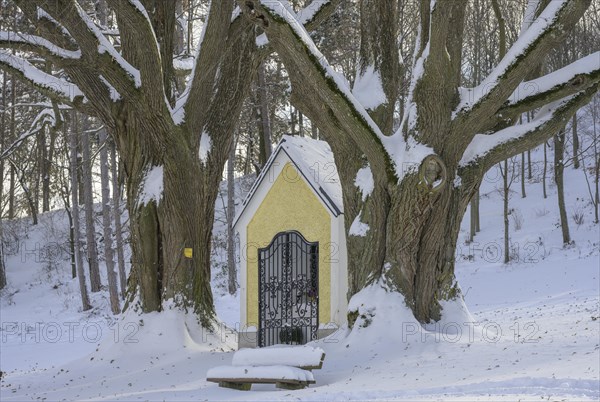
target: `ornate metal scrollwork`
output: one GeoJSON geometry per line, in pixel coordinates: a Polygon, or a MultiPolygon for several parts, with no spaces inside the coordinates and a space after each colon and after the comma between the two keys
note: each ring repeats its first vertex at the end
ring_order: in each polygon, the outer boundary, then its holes
{"type": "Polygon", "coordinates": [[[307,242],[299,232],[292,231],[277,234],[269,246],[258,250],[259,264],[259,322],[258,343],[260,347],[281,343],[288,344],[303,344],[317,339],[318,321],[318,242],[307,242]]]}

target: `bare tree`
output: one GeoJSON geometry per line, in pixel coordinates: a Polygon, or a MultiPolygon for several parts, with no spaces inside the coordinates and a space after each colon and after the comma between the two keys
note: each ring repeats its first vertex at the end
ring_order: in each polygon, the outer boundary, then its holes
{"type": "Polygon", "coordinates": [[[126,278],[124,252],[123,231],[121,219],[122,210],[121,205],[121,194],[118,177],[117,160],[114,141],[111,137],[110,143],[111,153],[111,173],[113,193],[113,209],[115,225],[116,250],[117,252],[117,262],[119,275],[120,291],[121,296],[124,300],[127,287],[126,284],[126,278]]]}
{"type": "Polygon", "coordinates": [[[110,187],[108,159],[108,147],[106,130],[101,128],[99,137],[101,145],[100,152],[101,183],[102,201],[103,232],[104,236],[104,251],[107,274],[110,301],[112,313],[117,315],[120,311],[120,306],[117,285],[117,275],[115,271],[112,226],[112,218],[110,198],[110,187]]]}
{"type": "Polygon", "coordinates": [[[514,159],[511,158],[504,161],[498,166],[503,180],[503,184],[501,193],[503,198],[503,212],[504,234],[504,263],[506,264],[510,262],[510,244],[509,221],[509,216],[510,212],[509,205],[511,186],[517,176],[514,159]]]}
{"type": "Polygon", "coordinates": [[[85,273],[83,266],[83,259],[81,254],[80,235],[79,205],[78,202],[78,185],[77,180],[78,176],[77,169],[77,130],[71,130],[69,135],[70,153],[70,166],[71,188],[72,222],[73,222],[74,242],[74,250],[77,270],[77,274],[80,290],[83,312],[91,308],[87,289],[85,273]]]}
{"type": "Polygon", "coordinates": [[[557,187],[557,194],[559,211],[563,242],[564,246],[570,244],[571,240],[568,221],[568,217],[566,211],[564,191],[564,155],[565,133],[562,128],[554,137],[554,176],[557,187]]]}
{"type": "Polygon", "coordinates": [[[88,130],[89,126],[87,117],[83,115],[82,120],[80,137],[81,141],[82,157],[84,204],[87,257],[90,275],[91,291],[96,292],[101,289],[101,281],[99,269],[98,254],[96,240],[95,222],[94,215],[92,172],[92,162],[91,147],[88,130]]]}
{"type": "Polygon", "coordinates": [[[4,289],[6,287],[7,283],[6,270],[4,258],[5,258],[4,251],[3,225],[3,221],[1,215],[0,217],[0,290],[4,289]]]}
{"type": "Polygon", "coordinates": [[[234,169],[236,154],[234,145],[230,151],[227,167],[227,212],[226,216],[227,222],[227,255],[228,277],[228,290],[231,295],[235,294],[237,290],[235,259],[235,248],[233,223],[235,212],[235,184],[234,169]]]}

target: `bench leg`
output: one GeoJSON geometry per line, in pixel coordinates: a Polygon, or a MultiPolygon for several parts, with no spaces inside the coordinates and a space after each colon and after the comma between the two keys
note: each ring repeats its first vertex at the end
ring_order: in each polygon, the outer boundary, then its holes
{"type": "Polygon", "coordinates": [[[244,391],[249,391],[251,388],[252,383],[247,383],[227,382],[219,382],[219,387],[227,388],[244,391]]]}
{"type": "Polygon", "coordinates": [[[292,390],[297,390],[306,388],[307,384],[298,383],[296,384],[280,382],[276,382],[276,387],[281,389],[292,390]]]}

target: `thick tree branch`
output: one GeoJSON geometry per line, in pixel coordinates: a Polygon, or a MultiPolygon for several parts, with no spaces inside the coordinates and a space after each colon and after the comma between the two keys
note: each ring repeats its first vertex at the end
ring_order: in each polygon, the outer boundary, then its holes
{"type": "Polygon", "coordinates": [[[79,49],[77,42],[73,38],[67,29],[43,9],[39,6],[41,2],[34,0],[14,0],[17,5],[39,30],[44,32],[44,36],[50,41],[65,49],[76,51],[79,49]]]}
{"type": "MultiPolygon", "coordinates": [[[[340,129],[331,132],[342,132],[349,136],[363,151],[376,172],[385,172],[387,179],[395,183],[397,178],[393,165],[383,143],[383,135],[378,127],[350,92],[342,80],[336,80],[336,74],[316,47],[302,25],[280,3],[262,3],[256,0],[250,1],[238,0],[246,15],[266,32],[273,48],[281,58],[288,69],[294,92],[311,97],[313,107],[321,109],[340,129]]],[[[336,138],[330,140],[345,141],[345,138],[336,138]]],[[[316,112],[306,114],[316,115],[316,112]]]]}
{"type": "Polygon", "coordinates": [[[393,131],[394,113],[399,94],[401,76],[402,76],[399,57],[398,32],[398,0],[364,0],[360,3],[361,21],[361,39],[359,61],[359,67],[354,85],[353,92],[363,105],[369,109],[369,114],[385,134],[390,135],[393,131]],[[372,94],[375,87],[383,93],[380,99],[376,99],[371,95],[361,100],[362,90],[372,94]]]}
{"type": "Polygon", "coordinates": [[[297,13],[297,18],[299,22],[303,24],[306,30],[310,32],[315,30],[334,13],[338,6],[341,4],[342,0],[313,0],[313,2],[297,13]]]}
{"type": "Polygon", "coordinates": [[[498,118],[503,120],[514,117],[526,112],[543,106],[546,104],[556,101],[581,91],[593,84],[600,82],[600,52],[596,52],[577,61],[563,68],[536,79],[524,82],[515,91],[511,97],[500,109],[497,114],[498,118]]]}
{"type": "Polygon", "coordinates": [[[591,0],[558,0],[549,2],[545,9],[524,34],[518,39],[498,65],[479,87],[465,92],[461,102],[458,107],[454,123],[456,132],[461,132],[468,127],[475,128],[475,132],[480,131],[486,124],[488,119],[493,116],[531,70],[535,68],[539,62],[581,17],[590,4],[591,0]]]}
{"type": "Polygon", "coordinates": [[[193,75],[188,94],[185,100],[184,110],[185,114],[185,120],[192,132],[199,136],[202,130],[200,126],[206,117],[207,109],[202,106],[206,99],[210,99],[214,96],[213,89],[214,81],[222,61],[230,27],[234,3],[230,1],[212,1],[208,17],[193,70],[193,75]]]}
{"type": "Polygon", "coordinates": [[[59,102],[75,106],[82,106],[84,99],[84,95],[76,85],[67,81],[46,73],[34,66],[26,60],[3,51],[0,51],[0,67],[8,72],[14,74],[23,81],[29,84],[35,88],[41,93],[59,102]]]}
{"type": "Polygon", "coordinates": [[[141,85],[141,78],[138,70],[125,60],[108,40],[75,0],[36,0],[40,7],[63,25],[77,42],[82,52],[82,60],[86,66],[92,66],[101,73],[106,80],[123,96],[134,99],[138,94],[137,88],[141,85]]]}
{"type": "Polygon", "coordinates": [[[81,56],[81,52],[78,50],[75,51],[62,48],[42,37],[28,34],[6,31],[0,31],[0,48],[8,48],[37,53],[56,64],[68,64],[70,60],[78,60],[81,56]]]}
{"type": "Polygon", "coordinates": [[[528,123],[512,126],[489,135],[482,134],[476,135],[463,155],[460,165],[459,175],[468,172],[475,172],[480,176],[496,164],[506,159],[533,148],[550,138],[565,126],[577,110],[589,102],[598,90],[598,82],[579,93],[549,105],[538,112],[535,119],[528,123]]]}
{"type": "Polygon", "coordinates": [[[433,147],[436,152],[441,153],[450,124],[452,107],[456,102],[458,83],[457,64],[460,65],[460,57],[456,46],[460,46],[466,5],[465,1],[446,0],[436,2],[430,13],[430,29],[428,47],[428,54],[424,55],[422,75],[417,79],[414,91],[414,99],[416,103],[417,117],[415,133],[421,141],[433,147]],[[452,51],[455,59],[450,58],[449,47],[452,51]],[[459,40],[458,45],[450,40],[459,40]]]}
{"type": "MultiPolygon", "coordinates": [[[[145,101],[154,101],[160,104],[151,105],[155,110],[164,112],[166,106],[164,102],[165,87],[163,80],[163,63],[153,27],[147,12],[140,3],[134,3],[127,0],[107,0],[108,4],[115,10],[120,33],[123,56],[139,70],[142,83],[141,91],[146,94],[145,101]]],[[[172,64],[172,52],[168,56],[168,62],[172,64]]]]}
{"type": "MultiPolygon", "coordinates": [[[[115,88],[105,79],[99,75],[97,65],[86,60],[82,57],[77,59],[59,59],[55,57],[44,57],[65,71],[76,85],[86,96],[90,103],[72,105],[88,115],[97,114],[107,121],[111,120],[111,107],[115,106],[114,99],[111,99],[111,92],[115,88]]],[[[42,37],[68,51],[78,52],[80,48],[71,35],[64,26],[40,6],[50,7],[53,5],[57,8],[56,13],[60,14],[60,8],[58,3],[39,0],[15,0],[28,19],[35,25],[37,30],[42,37]]],[[[44,90],[43,86],[35,88],[44,90]]],[[[47,91],[45,95],[51,95],[47,91]]]]}

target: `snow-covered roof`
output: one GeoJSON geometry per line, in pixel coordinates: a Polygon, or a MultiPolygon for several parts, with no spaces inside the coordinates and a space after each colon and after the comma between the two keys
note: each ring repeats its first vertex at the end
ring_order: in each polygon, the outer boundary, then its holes
{"type": "Polygon", "coordinates": [[[247,206],[280,153],[284,152],[299,172],[312,188],[315,193],[336,218],[343,213],[343,202],[341,185],[331,148],[327,142],[304,137],[284,135],[276,148],[266,163],[256,181],[243,202],[241,210],[234,219],[234,226],[245,212],[247,206]]]}

